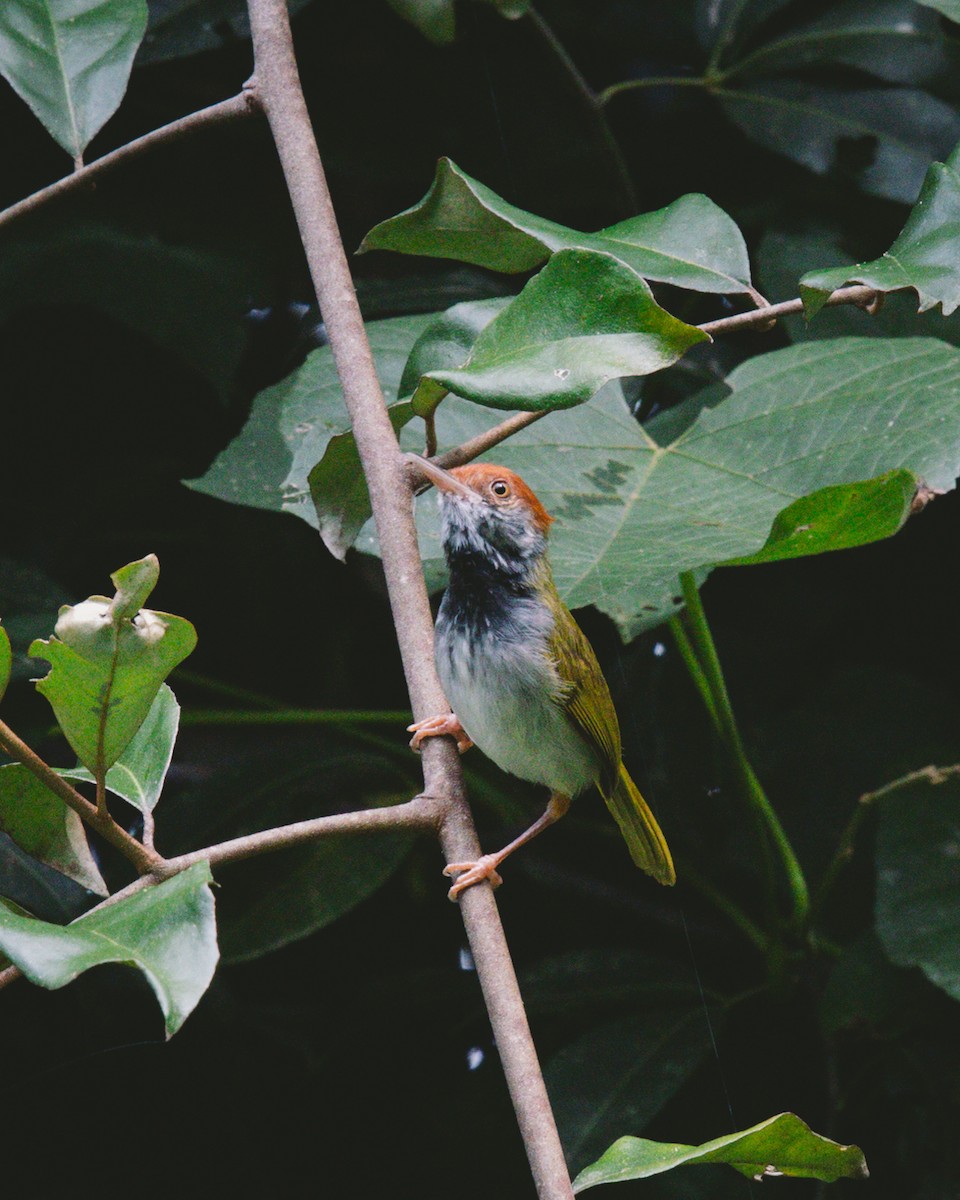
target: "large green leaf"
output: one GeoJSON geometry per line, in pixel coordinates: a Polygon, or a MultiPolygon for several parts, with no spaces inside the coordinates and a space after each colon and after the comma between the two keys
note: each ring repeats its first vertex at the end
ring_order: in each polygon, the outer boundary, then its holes
{"type": "Polygon", "coordinates": [[[752,82],[743,88],[717,90],[728,116],[753,139],[777,153],[784,154],[821,175],[841,166],[865,191],[893,200],[913,202],[931,160],[944,157],[960,138],[960,115],[955,108],[924,91],[906,88],[862,89],[845,90],[803,80],[790,78],[752,82]]]}
{"type": "Polygon", "coordinates": [[[0,767],[0,829],[8,834],[25,852],[70,877],[92,892],[105,897],[108,890],[90,851],[80,817],[20,763],[0,767]]]}
{"type": "Polygon", "coordinates": [[[106,963],[126,963],[142,969],[161,1006],[168,1038],[179,1029],[210,984],[218,958],[211,874],[207,863],[199,863],[162,883],[142,890],[81,917],[67,926],[58,926],[14,913],[0,900],[0,948],[32,982],[46,988],[58,989],[92,967],[106,963]]]}
{"type": "MultiPolygon", "coordinates": [[[[322,460],[331,440],[350,427],[331,351],[325,346],[311,353],[301,367],[279,383],[261,392],[256,398],[246,425],[201,478],[185,481],[189,488],[234,503],[276,511],[291,512],[329,534],[328,546],[336,553],[346,552],[338,525],[325,526],[326,513],[319,519],[311,497],[309,478],[312,469],[322,460]]],[[[373,322],[366,327],[387,404],[395,403],[406,358],[417,339],[436,318],[436,313],[373,322]]],[[[356,477],[359,463],[354,446],[343,448],[335,464],[331,464],[329,493],[331,511],[349,513],[361,481],[356,477]]]]}
{"type": "Polygon", "coordinates": [[[650,374],[671,364],[693,345],[709,339],[701,330],[677,320],[658,306],[641,275],[610,254],[581,250],[560,250],[524,288],[519,297],[481,330],[468,359],[460,369],[430,370],[428,378],[452,392],[479,403],[502,409],[532,410],[564,408],[581,404],[612,378],[650,374]]]}
{"type": "MultiPolygon", "coordinates": [[[[107,771],[105,781],[106,788],[143,812],[151,812],[160,796],[171,759],[179,727],[180,707],[171,689],[164,683],[160,688],[145,719],[117,761],[107,771]]],[[[58,771],[63,777],[79,781],[95,782],[94,775],[84,767],[58,771]]]]}
{"type": "Polygon", "coordinates": [[[917,0],[918,3],[923,4],[938,11],[951,20],[960,24],[960,0],[917,0]]]}
{"type": "MultiPolygon", "coordinates": [[[[519,472],[557,520],[551,531],[551,557],[560,594],[571,607],[595,604],[615,619],[626,637],[661,622],[679,606],[677,574],[756,554],[767,543],[778,514],[810,493],[867,480],[903,467],[935,488],[952,489],[960,463],[960,354],[953,347],[928,339],[848,339],[810,343],[753,358],[726,379],[732,393],[709,409],[696,398],[640,427],[628,411],[617,388],[611,387],[580,408],[553,414],[518,434],[486,456],[519,472]]],[[[450,398],[438,411],[438,431],[443,445],[457,445],[485,426],[475,407],[450,398]]],[[[427,494],[418,503],[422,553],[433,569],[441,559],[436,504],[427,494]]],[[[852,499],[829,493],[816,501],[824,520],[852,499]]],[[[896,525],[885,512],[864,524],[863,533],[879,537],[896,525]]],[[[804,553],[805,537],[782,539],[775,528],[773,540],[790,553],[804,553]]],[[[851,530],[833,525],[835,542],[816,541],[817,549],[847,544],[851,530]]],[[[886,501],[895,500],[903,476],[887,482],[886,501]]],[[[360,549],[375,549],[369,529],[357,540],[360,549]]]]}
{"type": "Polygon", "coordinates": [[[960,1001],[960,872],[957,865],[960,854],[960,783],[956,779],[935,785],[924,781],[897,790],[882,802],[877,841],[876,927],[885,951],[898,966],[919,966],[932,982],[960,1001]]]}
{"type": "Polygon", "coordinates": [[[712,1048],[711,1025],[719,1014],[706,1012],[701,1004],[674,1004],[668,1009],[649,1010],[596,1027],[557,1053],[545,1067],[545,1077],[567,1160],[575,1170],[593,1159],[623,1127],[641,1129],[678,1090],[712,1048]]]}
{"type": "Polygon", "coordinates": [[[890,82],[917,85],[932,79],[954,64],[955,49],[942,32],[938,19],[909,0],[846,0],[808,23],[791,28],[739,60],[730,70],[729,78],[763,76],[831,63],[853,67],[890,82]]]}
{"type": "Polygon", "coordinates": [[[579,1193],[597,1185],[646,1178],[685,1164],[727,1164],[745,1176],[758,1181],[771,1176],[810,1178],[831,1182],[844,1178],[865,1178],[868,1174],[863,1152],[855,1145],[842,1145],[816,1134],[798,1117],[791,1113],[782,1113],[746,1130],[724,1136],[697,1146],[654,1142],[633,1137],[623,1137],[613,1144],[600,1159],[581,1172],[574,1181],[574,1192],[579,1193]]]}
{"type": "Polygon", "coordinates": [[[81,762],[99,778],[116,762],[148,715],[164,678],[192,651],[197,641],[193,626],[186,619],[140,607],[159,578],[159,565],[154,555],[123,567],[111,577],[118,589],[112,601],[100,595],[61,610],[52,639],[34,641],[29,653],[50,663],[52,669],[36,686],[49,702],[64,733],[81,762]]]}
{"type": "Polygon", "coordinates": [[[694,28],[701,45],[714,51],[720,51],[722,62],[723,52],[748,37],[756,38],[756,31],[766,20],[791,3],[791,0],[695,0],[694,11],[694,28]]]}
{"type": "Polygon", "coordinates": [[[738,293],[750,290],[749,262],[743,237],[731,219],[704,195],[685,195],[662,210],[634,217],[596,233],[582,233],[514,207],[445,158],[439,161],[433,185],[416,206],[375,226],[362,242],[361,251],[380,249],[461,260],[498,271],[521,272],[535,268],[558,250],[573,248],[589,249],[614,255],[644,277],[704,292],[738,293]]]}
{"type": "Polygon", "coordinates": [[[918,199],[896,241],[880,258],[867,263],[807,273],[801,281],[801,294],[810,317],[818,312],[831,292],[847,283],[863,283],[884,293],[912,287],[918,294],[920,312],[942,303],[944,315],[950,315],[960,304],[960,149],[958,145],[945,163],[934,163],[929,168],[918,199]]]}
{"type": "Polygon", "coordinates": [[[794,502],[776,516],[766,543],[756,554],[727,560],[723,565],[746,565],[763,563],[859,546],[891,536],[899,531],[910,515],[918,489],[918,479],[909,471],[899,469],[867,481],[823,488],[794,502]]]}
{"type": "Polygon", "coordinates": [[[146,27],[147,9],[145,0],[4,0],[0,8],[0,71],[64,150],[74,157],[81,155],[89,142],[116,110],[125,92],[133,60],[146,27]]]}

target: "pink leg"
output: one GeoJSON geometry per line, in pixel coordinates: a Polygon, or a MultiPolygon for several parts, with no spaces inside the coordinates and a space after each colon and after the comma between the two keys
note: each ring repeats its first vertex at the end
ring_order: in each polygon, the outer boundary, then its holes
{"type": "Polygon", "coordinates": [[[424,719],[407,727],[407,732],[413,732],[414,736],[410,742],[410,747],[417,752],[424,738],[447,735],[452,736],[456,739],[458,749],[461,754],[472,747],[473,743],[462,727],[455,713],[450,712],[424,719]]]}
{"type": "Polygon", "coordinates": [[[483,856],[475,862],[448,864],[443,873],[448,876],[457,875],[456,879],[448,894],[449,899],[456,900],[463,890],[487,879],[495,889],[502,881],[497,869],[501,862],[517,849],[531,840],[562,817],[570,808],[571,798],[560,793],[553,793],[543,815],[521,835],[498,852],[483,856]]]}

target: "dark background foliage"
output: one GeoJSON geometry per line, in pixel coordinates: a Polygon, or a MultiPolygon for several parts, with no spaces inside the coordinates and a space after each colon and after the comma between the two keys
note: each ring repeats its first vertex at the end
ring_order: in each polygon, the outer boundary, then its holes
{"type": "MultiPolygon", "coordinates": [[[[283,708],[403,710],[405,693],[377,564],[356,554],[340,565],[301,521],[221,503],[185,488],[239,429],[257,390],[287,373],[322,335],[271,142],[254,120],[209,132],[134,163],[99,186],[5,230],[0,255],[0,359],[3,381],[0,611],[18,646],[51,627],[57,604],[100,591],[117,565],[156,551],[164,572],[152,603],[195,621],[200,647],[173,683],[187,719],[158,818],[158,845],[170,852],[293,818],[410,794],[418,777],[398,718],[381,726],[211,723],[211,708],[253,714],[283,708]]],[[[22,1175],[21,1195],[143,1193],[373,1196],[527,1196],[531,1189],[455,907],[447,904],[434,845],[342,845],[348,913],[282,948],[270,902],[318,927],[327,917],[322,856],[291,855],[223,871],[218,898],[227,961],[189,1024],[168,1046],[147,985],[133,972],[103,967],[56,994],[19,984],[1,997],[7,1182],[22,1175]]],[[[694,1143],[791,1108],[820,1132],[862,1145],[873,1173],[872,1195],[956,1198],[956,1004],[920,975],[886,962],[872,931],[872,824],[823,919],[820,953],[797,952],[770,987],[762,955],[682,875],[710,880],[755,914],[760,890],[750,830],[692,688],[664,629],[624,647],[603,617],[581,613],[618,698],[630,766],[657,808],[680,863],[681,885],[665,894],[633,871],[594,795],[509,866],[500,904],[563,1121],[582,1133],[584,1114],[612,1110],[613,1130],[694,1143]]],[[[441,154],[525,209],[588,230],[702,190],[745,230],[761,291],[785,300],[804,269],[881,252],[906,215],[892,185],[861,187],[880,143],[869,135],[842,140],[820,174],[764,144],[764,112],[741,118],[699,87],[652,87],[609,102],[609,131],[556,48],[558,39],[594,90],[636,77],[695,76],[705,65],[692,3],[545,0],[539,15],[508,22],[484,3],[459,4],[457,40],[434,45],[382,0],[312,1],[294,23],[302,75],[348,249],[375,223],[419,199],[441,154]]],[[[955,596],[950,583],[959,512],[949,494],[890,542],[818,559],[715,573],[703,593],[753,760],[814,880],[826,865],[860,794],[920,765],[957,761],[955,596]]],[[[230,4],[153,4],[153,26],[125,101],[87,157],[237,90],[251,56],[230,4]]],[[[517,282],[455,265],[373,254],[356,261],[358,289],[368,318],[427,310],[516,287],[517,282]]],[[[876,63],[836,64],[821,51],[780,74],[821,97],[889,89],[889,123],[900,83],[925,88],[914,139],[942,159],[958,136],[941,118],[956,96],[949,76],[878,80],[876,63]]],[[[4,154],[1,202],[10,203],[63,173],[67,160],[8,87],[0,85],[4,154]]],[[[647,413],[755,353],[809,335],[799,322],[766,335],[731,335],[643,390],[647,413]]],[[[467,761],[485,845],[519,824],[540,798],[472,755],[467,761]]],[[[89,900],[48,878],[31,879],[3,837],[0,876],[41,914],[63,919],[89,900]]],[[[842,6],[753,2],[744,25],[748,50],[842,6]]],[[[739,1195],[753,1185],[703,1168],[621,1190],[670,1197],[739,1195]]],[[[8,700],[11,723],[59,762],[44,703],[29,689],[25,666],[8,700]]],[[[915,318],[896,298],[878,325],[885,334],[957,337],[957,322],[915,318]]],[[[724,315],[725,300],[668,298],[688,321],[724,315]]],[[[827,314],[813,335],[876,329],[864,314],[827,314]]],[[[813,1196],[815,1186],[771,1180],[763,1188],[813,1196]]],[[[944,55],[952,28],[925,9],[944,55]]],[[[101,851],[114,883],[123,868],[101,851]]]]}

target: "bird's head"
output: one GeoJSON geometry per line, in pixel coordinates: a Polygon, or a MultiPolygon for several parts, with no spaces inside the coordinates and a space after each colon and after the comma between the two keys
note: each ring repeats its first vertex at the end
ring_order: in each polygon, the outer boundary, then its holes
{"type": "Polygon", "coordinates": [[[525,573],[545,553],[547,533],[552,519],[530,488],[517,474],[507,468],[487,463],[472,463],[446,471],[425,460],[418,460],[417,465],[438,490],[443,522],[443,539],[445,552],[451,564],[459,557],[480,555],[489,560],[492,567],[513,574],[525,573]]]}

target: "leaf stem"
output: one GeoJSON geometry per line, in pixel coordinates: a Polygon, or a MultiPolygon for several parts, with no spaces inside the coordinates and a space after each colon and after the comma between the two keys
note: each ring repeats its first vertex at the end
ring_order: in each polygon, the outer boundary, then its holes
{"type": "Polygon", "coordinates": [[[793,848],[779,819],[750,763],[737,725],[719,658],[693,574],[684,571],[680,577],[691,634],[691,644],[711,694],[720,728],[740,779],[742,788],[761,834],[763,846],[773,847],[780,860],[791,897],[791,924],[796,931],[803,927],[808,917],[810,903],[807,882],[793,848]]]}
{"type": "Polygon", "coordinates": [[[696,87],[705,88],[709,87],[711,80],[705,76],[660,76],[658,77],[646,77],[619,82],[608,87],[599,93],[597,98],[600,105],[604,106],[617,96],[630,91],[634,91],[657,87],[696,87]]]}
{"type": "MultiPolygon", "coordinates": [[[[113,820],[105,806],[92,804],[41,758],[4,723],[0,720],[0,750],[24,766],[102,837],[128,859],[141,875],[152,872],[162,864],[163,860],[156,852],[137,841],[113,820]]],[[[101,788],[98,782],[98,797],[101,788]]]]}
{"type": "Polygon", "coordinates": [[[878,789],[861,795],[837,845],[837,849],[816,890],[810,906],[811,922],[819,916],[839,876],[854,854],[858,834],[864,821],[876,802],[898,790],[918,782],[927,782],[934,786],[960,776],[960,763],[943,767],[931,765],[909,772],[878,789]]]}

